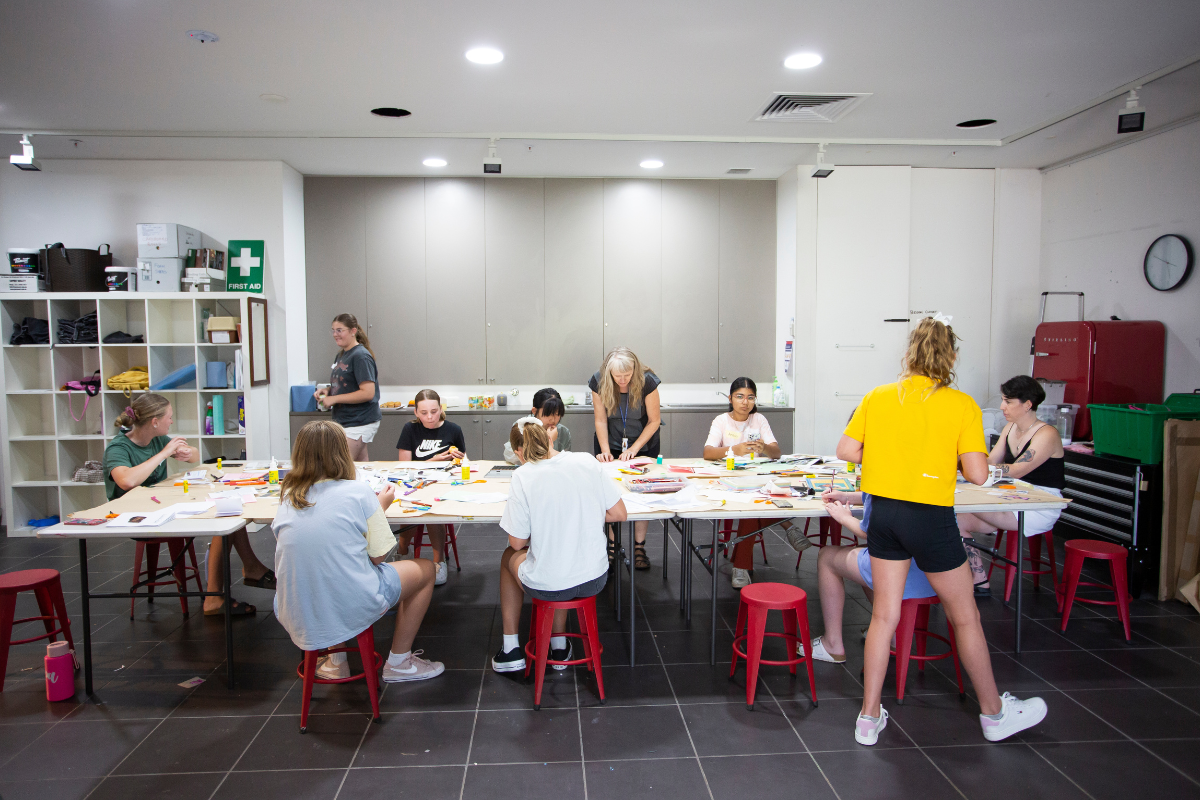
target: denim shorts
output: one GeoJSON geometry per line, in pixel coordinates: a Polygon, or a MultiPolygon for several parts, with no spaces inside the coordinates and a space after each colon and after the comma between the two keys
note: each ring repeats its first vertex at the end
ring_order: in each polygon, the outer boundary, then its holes
{"type": "Polygon", "coordinates": [[[592,597],[600,593],[606,585],[608,575],[607,572],[594,579],[570,588],[562,590],[547,591],[534,589],[522,584],[523,590],[530,597],[549,602],[565,601],[583,598],[592,597]]]}
{"type": "Polygon", "coordinates": [[[399,574],[389,563],[386,562],[374,565],[379,577],[379,592],[386,602],[389,609],[399,601],[402,589],[399,574]]]}

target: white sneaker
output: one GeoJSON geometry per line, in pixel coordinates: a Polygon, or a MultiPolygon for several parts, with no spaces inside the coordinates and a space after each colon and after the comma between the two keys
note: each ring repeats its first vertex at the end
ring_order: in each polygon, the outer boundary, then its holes
{"type": "Polygon", "coordinates": [[[447,562],[443,561],[437,563],[436,568],[434,585],[437,586],[444,585],[448,579],[448,571],[447,562]]]}
{"type": "Polygon", "coordinates": [[[1039,697],[1021,700],[1006,692],[1001,696],[1002,704],[1001,719],[993,720],[981,714],[980,721],[984,736],[989,741],[1000,741],[1040,723],[1047,715],[1047,704],[1039,697]]]}
{"type": "Polygon", "coordinates": [[[744,569],[733,568],[732,573],[731,584],[734,589],[740,589],[752,583],[749,571],[744,569]]]}
{"type": "Polygon", "coordinates": [[[385,661],[382,673],[382,681],[389,683],[425,680],[436,677],[444,672],[444,666],[442,662],[429,661],[419,656],[424,652],[419,649],[397,667],[385,661]]]}
{"type": "Polygon", "coordinates": [[[348,660],[343,653],[340,665],[335,663],[334,664],[332,655],[323,656],[318,658],[317,662],[316,677],[320,679],[329,680],[345,679],[350,677],[350,669],[348,660]]]}
{"type": "Polygon", "coordinates": [[[870,746],[877,744],[879,733],[886,728],[889,716],[887,711],[881,707],[880,717],[876,720],[864,715],[860,714],[857,719],[855,731],[855,740],[860,744],[870,746]]]}
{"type": "MultiPolygon", "coordinates": [[[[812,658],[817,661],[821,661],[831,663],[843,663],[847,660],[845,654],[838,656],[831,654],[825,647],[821,637],[814,638],[811,644],[812,658]]],[[[802,643],[797,642],[797,656],[804,657],[803,647],[802,643]]]]}
{"type": "Polygon", "coordinates": [[[800,527],[795,525],[785,531],[786,538],[791,547],[798,552],[802,552],[807,549],[813,546],[812,542],[804,533],[800,527]]]}

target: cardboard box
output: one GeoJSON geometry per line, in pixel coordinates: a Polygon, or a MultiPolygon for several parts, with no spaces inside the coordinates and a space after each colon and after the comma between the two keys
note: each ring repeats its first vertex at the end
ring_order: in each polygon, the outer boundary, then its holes
{"type": "Polygon", "coordinates": [[[137,258],[138,276],[138,292],[181,292],[181,279],[185,258],[137,258]]]}
{"type": "Polygon", "coordinates": [[[172,223],[139,223],[137,226],[138,258],[186,258],[190,249],[199,249],[202,243],[202,233],[196,229],[172,223]]]}
{"type": "Polygon", "coordinates": [[[208,318],[206,323],[209,342],[215,344],[234,344],[240,341],[237,318],[228,316],[214,316],[208,318]]]}
{"type": "Polygon", "coordinates": [[[0,291],[9,292],[34,292],[45,291],[44,284],[36,274],[6,274],[0,276],[0,291]]]}

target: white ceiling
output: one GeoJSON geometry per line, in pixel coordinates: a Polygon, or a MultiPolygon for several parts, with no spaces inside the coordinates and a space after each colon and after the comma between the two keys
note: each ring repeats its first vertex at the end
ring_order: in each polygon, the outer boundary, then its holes
{"type": "MultiPolygon", "coordinates": [[[[793,164],[813,162],[815,140],[829,141],[834,163],[901,163],[922,166],[1044,166],[1114,142],[1118,98],[1001,147],[996,144],[1103,98],[1121,86],[1200,55],[1200,3],[1195,0],[910,0],[906,2],[668,2],[613,0],[585,5],[546,1],[405,3],[385,2],[103,0],[51,3],[40,0],[6,0],[0,7],[0,131],[34,131],[38,158],[283,159],[305,174],[435,174],[419,162],[432,154],[451,162],[436,174],[479,174],[488,135],[499,135],[505,175],[645,175],[636,163],[651,156],[664,160],[661,177],[719,177],[730,167],[752,167],[750,177],[775,178],[793,164]],[[864,103],[836,124],[753,122],[756,112],[777,92],[872,92],[864,103]],[[494,45],[507,54],[503,64],[482,68],[462,58],[468,47],[494,45]],[[783,57],[800,50],[817,50],[826,60],[813,70],[793,72],[782,67],[783,57]],[[412,110],[406,119],[380,119],[367,113],[380,104],[412,110]],[[998,125],[973,131],[955,128],[955,122],[977,117],[996,117],[998,125]],[[191,27],[215,31],[222,40],[201,46],[184,35],[191,27]],[[260,100],[262,93],[284,95],[283,103],[260,100]]],[[[1142,95],[1150,129],[1200,113],[1200,62],[1147,85],[1142,95]]],[[[0,152],[17,152],[16,138],[0,152]]]]}

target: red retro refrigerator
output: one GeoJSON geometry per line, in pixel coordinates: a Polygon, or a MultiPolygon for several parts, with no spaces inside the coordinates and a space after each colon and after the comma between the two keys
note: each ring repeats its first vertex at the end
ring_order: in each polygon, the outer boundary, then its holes
{"type": "Polygon", "coordinates": [[[1160,321],[1083,320],[1084,295],[1076,292],[1042,292],[1040,320],[1044,320],[1047,295],[1055,294],[1078,296],[1079,322],[1039,322],[1032,341],[1033,378],[1066,382],[1064,402],[1078,404],[1080,408],[1075,424],[1074,435],[1075,440],[1088,440],[1092,437],[1087,403],[1161,403],[1163,398],[1165,351],[1165,327],[1160,321]]]}

